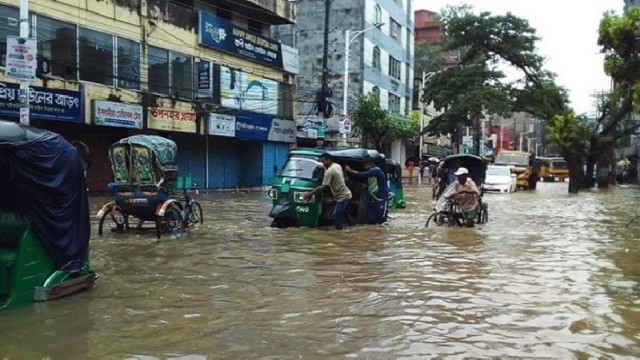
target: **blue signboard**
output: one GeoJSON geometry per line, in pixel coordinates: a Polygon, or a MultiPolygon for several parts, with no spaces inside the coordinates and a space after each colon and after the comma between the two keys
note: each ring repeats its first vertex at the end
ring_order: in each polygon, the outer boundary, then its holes
{"type": "MultiPolygon", "coordinates": [[[[84,98],[81,92],[77,91],[44,88],[32,86],[29,92],[30,116],[34,119],[61,121],[80,123],[84,123],[84,98]]],[[[19,98],[19,85],[14,83],[0,82],[0,115],[18,117],[20,109],[19,98]]]]}
{"type": "Polygon", "coordinates": [[[230,53],[270,66],[283,69],[282,52],[281,46],[279,42],[242,28],[206,12],[200,10],[199,15],[198,38],[199,44],[205,46],[230,53]]]}
{"type": "Polygon", "coordinates": [[[237,114],[235,117],[235,137],[240,138],[264,141],[268,140],[270,130],[272,123],[272,118],[268,116],[256,114],[237,114]]]}

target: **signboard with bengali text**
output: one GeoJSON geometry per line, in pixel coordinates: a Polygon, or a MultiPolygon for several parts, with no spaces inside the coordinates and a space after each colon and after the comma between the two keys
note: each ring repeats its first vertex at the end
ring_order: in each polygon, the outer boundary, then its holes
{"type": "Polygon", "coordinates": [[[171,131],[192,133],[196,133],[196,112],[179,111],[174,109],[157,107],[151,107],[148,111],[148,128],[158,130],[171,131]]]}
{"type": "Polygon", "coordinates": [[[129,128],[142,129],[143,125],[143,106],[114,102],[93,100],[93,121],[95,125],[129,128]]]}
{"type": "MultiPolygon", "coordinates": [[[[28,95],[30,110],[30,117],[34,119],[48,120],[81,123],[85,123],[84,108],[84,97],[82,92],[78,91],[45,88],[41,87],[30,86],[28,95]]],[[[20,113],[19,92],[19,85],[14,83],[0,82],[0,116],[12,116],[19,117],[20,113]]]]}

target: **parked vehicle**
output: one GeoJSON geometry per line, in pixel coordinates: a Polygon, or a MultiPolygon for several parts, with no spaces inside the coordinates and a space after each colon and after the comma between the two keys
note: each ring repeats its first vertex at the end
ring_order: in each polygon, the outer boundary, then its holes
{"type": "Polygon", "coordinates": [[[510,193],[516,191],[517,187],[516,175],[511,172],[510,167],[499,165],[488,165],[486,179],[484,186],[484,191],[491,192],[510,193]]]}
{"type": "Polygon", "coordinates": [[[90,269],[89,250],[90,230],[89,207],[82,161],[76,148],[56,133],[0,120],[0,167],[5,175],[0,178],[0,310],[36,301],[45,301],[73,293],[94,286],[98,275],[90,269]]]}
{"type": "Polygon", "coordinates": [[[540,165],[540,171],[539,175],[542,180],[546,182],[551,182],[558,181],[563,182],[569,178],[569,171],[567,162],[561,157],[541,157],[536,159],[538,160],[540,165]]]}
{"type": "Polygon", "coordinates": [[[516,175],[517,185],[519,188],[531,190],[535,190],[536,188],[539,177],[539,162],[535,161],[535,157],[532,153],[520,151],[504,150],[500,150],[495,159],[494,165],[505,165],[510,167],[512,173],[516,175]]]}
{"type": "Polygon", "coordinates": [[[465,225],[461,210],[454,196],[456,177],[454,173],[461,167],[465,167],[469,172],[469,176],[481,190],[478,200],[479,204],[479,208],[476,219],[476,223],[484,223],[488,221],[488,205],[483,199],[484,188],[487,171],[487,166],[485,161],[480,157],[474,155],[462,154],[457,154],[448,156],[440,162],[438,169],[438,181],[437,188],[439,189],[435,195],[436,201],[434,207],[434,211],[427,220],[426,226],[439,225],[453,226],[454,225],[465,225]]]}
{"type": "Polygon", "coordinates": [[[155,229],[157,238],[163,233],[169,233],[176,236],[181,236],[186,228],[202,223],[202,212],[200,204],[188,196],[187,190],[191,192],[193,185],[189,176],[178,176],[177,155],[177,147],[173,141],[159,136],[151,135],[135,135],[116,142],[108,150],[115,181],[109,184],[109,190],[115,194],[115,200],[104,204],[97,215],[99,221],[98,234],[102,236],[105,232],[114,233],[122,233],[131,230],[145,229],[150,227],[155,229]],[[175,191],[183,192],[183,199],[175,196],[175,191]],[[130,223],[131,217],[137,221],[135,225],[130,223]]]}
{"type": "MultiPolygon", "coordinates": [[[[327,149],[307,148],[291,149],[286,162],[276,176],[272,186],[267,193],[273,204],[270,215],[273,219],[271,226],[276,227],[286,227],[297,226],[314,227],[332,224],[331,216],[333,209],[330,189],[320,196],[314,196],[307,201],[304,197],[305,193],[314,189],[322,184],[325,169],[320,161],[321,156],[325,151],[331,154],[334,162],[342,166],[348,165],[356,171],[362,171],[365,159],[373,159],[375,164],[390,178],[387,159],[382,154],[375,150],[358,148],[335,148],[327,149]]],[[[352,193],[352,198],[349,203],[349,213],[354,222],[364,222],[363,216],[367,204],[360,201],[362,193],[367,191],[362,181],[352,179],[345,173],[346,183],[352,193]]],[[[396,193],[390,192],[387,208],[393,203],[404,204],[401,191],[396,199],[396,193]]],[[[390,181],[396,185],[396,189],[403,189],[397,186],[399,179],[394,179],[400,175],[394,163],[391,175],[395,178],[390,181]]]]}

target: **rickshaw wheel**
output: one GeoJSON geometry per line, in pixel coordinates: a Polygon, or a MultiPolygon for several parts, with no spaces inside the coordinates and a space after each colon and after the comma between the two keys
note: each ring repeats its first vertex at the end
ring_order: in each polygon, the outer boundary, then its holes
{"type": "Polygon", "coordinates": [[[436,212],[432,214],[431,214],[427,220],[425,226],[425,227],[429,228],[438,227],[445,225],[449,225],[450,220],[448,216],[447,215],[440,212],[436,212]]]}
{"type": "Polygon", "coordinates": [[[169,233],[176,236],[182,236],[184,232],[184,220],[181,212],[179,208],[173,205],[166,209],[166,210],[160,224],[161,228],[159,232],[169,233]]]}
{"type": "Polygon", "coordinates": [[[191,226],[195,224],[200,224],[203,222],[203,218],[201,206],[198,202],[194,201],[191,205],[191,207],[189,211],[188,212],[187,217],[185,220],[187,224],[185,225],[190,226],[191,226]]]}
{"type": "Polygon", "coordinates": [[[104,213],[99,222],[98,235],[103,235],[103,228],[105,225],[105,220],[109,227],[110,232],[115,233],[124,233],[127,229],[127,219],[128,215],[125,215],[120,208],[116,207],[111,210],[104,213]]]}

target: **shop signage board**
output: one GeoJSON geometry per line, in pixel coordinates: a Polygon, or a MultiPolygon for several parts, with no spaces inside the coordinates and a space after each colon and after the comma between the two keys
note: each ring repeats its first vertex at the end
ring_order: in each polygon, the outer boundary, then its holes
{"type": "Polygon", "coordinates": [[[213,98],[213,64],[209,61],[202,61],[197,64],[198,83],[197,94],[197,98],[213,98]]]}
{"type": "Polygon", "coordinates": [[[254,74],[250,74],[237,69],[230,68],[225,66],[220,66],[220,87],[221,105],[228,108],[255,112],[263,114],[273,115],[277,115],[279,100],[278,95],[278,82],[274,80],[264,78],[254,74]]]}
{"type": "Polygon", "coordinates": [[[93,121],[95,125],[129,128],[142,129],[143,125],[143,106],[113,102],[94,100],[92,103],[93,107],[93,121]]]}
{"type": "Polygon", "coordinates": [[[148,113],[148,128],[153,129],[167,131],[171,131],[191,133],[196,133],[196,112],[179,111],[174,109],[157,107],[150,107],[148,113]]]}
{"type": "Polygon", "coordinates": [[[199,11],[198,39],[198,44],[229,53],[266,65],[274,67],[279,69],[283,69],[282,53],[281,46],[279,42],[235,25],[223,19],[204,11],[199,11]]]}
{"type": "Polygon", "coordinates": [[[5,75],[14,79],[24,81],[33,82],[36,77],[37,59],[36,55],[37,49],[37,43],[35,39],[23,38],[15,36],[7,36],[5,75]]]}
{"type": "MultiPolygon", "coordinates": [[[[85,123],[84,108],[84,97],[81,91],[64,90],[30,86],[28,95],[30,111],[30,117],[34,119],[58,121],[81,123],[85,123]]],[[[19,117],[20,113],[19,92],[19,84],[15,83],[0,82],[0,116],[6,116],[19,117]]]]}
{"type": "Polygon", "coordinates": [[[271,123],[271,127],[267,138],[269,141],[291,143],[296,143],[296,125],[295,121],[291,120],[287,120],[279,119],[274,118],[271,123]]]}
{"type": "Polygon", "coordinates": [[[236,123],[235,116],[231,115],[218,114],[214,113],[210,113],[209,118],[209,134],[211,135],[231,137],[235,137],[235,129],[236,123]]]}

